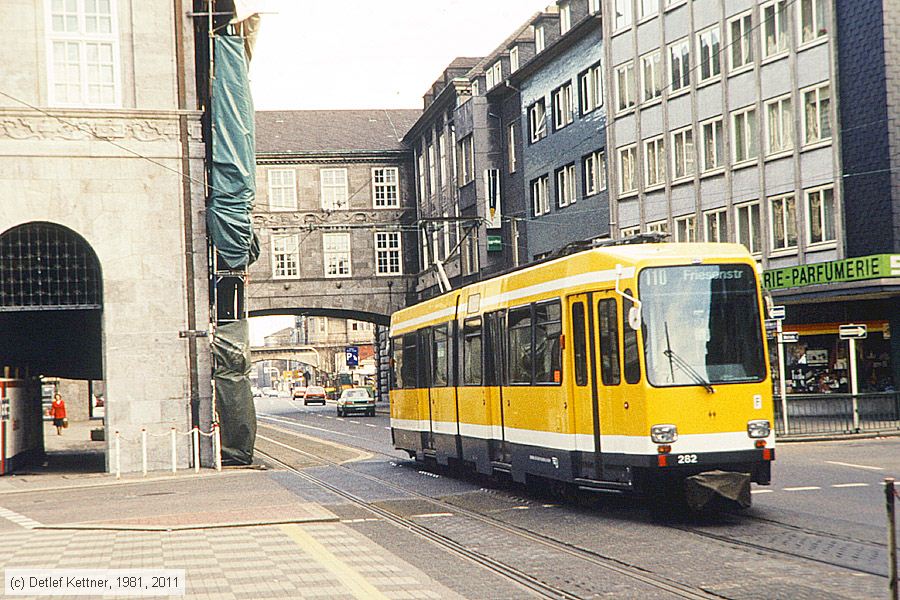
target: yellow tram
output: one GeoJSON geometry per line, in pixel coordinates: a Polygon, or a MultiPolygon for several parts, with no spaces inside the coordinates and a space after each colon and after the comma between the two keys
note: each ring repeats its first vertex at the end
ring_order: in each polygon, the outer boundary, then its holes
{"type": "Polygon", "coordinates": [[[755,262],[743,246],[732,244],[634,244],[592,248],[476,283],[396,312],[391,321],[392,362],[391,425],[394,445],[417,459],[467,463],[483,474],[506,472],[517,482],[539,477],[589,488],[638,492],[692,478],[710,487],[741,487],[741,503],[749,505],[749,481],[768,485],[774,452],[773,408],[760,289],[755,262]]]}

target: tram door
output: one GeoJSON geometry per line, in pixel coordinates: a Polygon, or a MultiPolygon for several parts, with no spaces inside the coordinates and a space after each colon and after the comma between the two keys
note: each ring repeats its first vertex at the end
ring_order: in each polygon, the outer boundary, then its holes
{"type": "Polygon", "coordinates": [[[432,403],[432,373],[433,351],[433,334],[430,328],[419,332],[420,338],[420,356],[418,377],[420,382],[418,403],[420,410],[420,421],[427,416],[428,429],[422,432],[422,444],[424,450],[433,451],[434,447],[432,403]]]}
{"type": "Polygon", "coordinates": [[[567,297],[569,322],[568,333],[571,349],[566,352],[568,359],[573,361],[570,371],[574,376],[568,378],[566,394],[572,404],[575,422],[576,446],[579,452],[580,462],[577,468],[578,476],[586,478],[596,478],[599,473],[599,429],[598,390],[594,384],[596,377],[594,337],[591,333],[595,328],[593,324],[595,320],[592,311],[592,294],[580,294],[567,297]]]}
{"type": "Polygon", "coordinates": [[[602,465],[600,459],[600,436],[603,431],[609,434],[622,431],[623,423],[615,421],[617,412],[611,407],[621,405],[622,388],[621,383],[620,318],[619,295],[611,291],[594,293],[592,297],[593,319],[592,329],[594,339],[592,346],[594,353],[592,361],[595,386],[595,440],[597,477],[602,479],[602,465]]]}
{"type": "Polygon", "coordinates": [[[485,360],[484,365],[484,381],[485,391],[491,422],[492,433],[490,443],[490,451],[491,461],[505,463],[511,463],[511,454],[505,440],[503,386],[505,382],[505,356],[504,333],[506,329],[503,311],[494,311],[484,315],[483,355],[485,360]]]}

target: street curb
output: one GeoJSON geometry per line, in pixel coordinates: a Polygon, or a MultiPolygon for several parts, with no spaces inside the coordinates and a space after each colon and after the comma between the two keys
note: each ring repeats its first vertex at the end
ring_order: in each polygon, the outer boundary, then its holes
{"type": "Polygon", "coordinates": [[[776,443],[820,442],[825,441],[838,441],[853,440],[870,439],[892,437],[900,437],[900,430],[890,430],[892,431],[839,434],[833,434],[829,435],[823,434],[797,435],[780,437],[776,435],[776,443]]]}
{"type": "Polygon", "coordinates": [[[337,515],[328,517],[309,517],[293,519],[252,521],[219,523],[208,523],[188,525],[157,526],[151,525],[98,525],[78,524],[44,525],[32,527],[31,530],[58,530],[99,531],[181,531],[207,529],[254,527],[289,524],[331,523],[341,521],[337,515]]]}

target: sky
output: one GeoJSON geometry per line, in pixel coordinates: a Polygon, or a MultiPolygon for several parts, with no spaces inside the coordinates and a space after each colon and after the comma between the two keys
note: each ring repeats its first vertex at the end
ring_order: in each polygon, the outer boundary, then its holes
{"type": "MultiPolygon", "coordinates": [[[[422,108],[422,97],[450,62],[458,56],[481,57],[491,52],[533,14],[554,2],[549,0],[346,0],[340,3],[305,0],[267,0],[250,69],[251,89],[256,110],[320,109],[422,108]]],[[[293,324],[293,317],[256,317],[250,320],[252,345],[262,345],[264,336],[293,324]]]]}
{"type": "Polygon", "coordinates": [[[554,2],[550,0],[345,0],[341,3],[304,0],[268,0],[266,7],[271,13],[262,15],[260,32],[251,65],[250,78],[256,110],[314,109],[422,108],[422,95],[456,56],[483,56],[494,49],[532,15],[554,2]]]}

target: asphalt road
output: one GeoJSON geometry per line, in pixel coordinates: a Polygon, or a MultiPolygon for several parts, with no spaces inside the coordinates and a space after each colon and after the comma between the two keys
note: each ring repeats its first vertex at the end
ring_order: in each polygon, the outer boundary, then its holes
{"type": "MultiPolygon", "coordinates": [[[[777,444],[772,486],[753,486],[753,507],[745,514],[801,528],[810,527],[836,535],[881,542],[885,539],[886,523],[883,481],[886,476],[900,479],[900,437],[777,444]]],[[[257,411],[264,422],[295,428],[305,434],[403,459],[408,459],[406,454],[393,449],[390,438],[390,421],[387,416],[338,418],[334,404],[305,406],[288,398],[257,398],[257,411]]]]}

